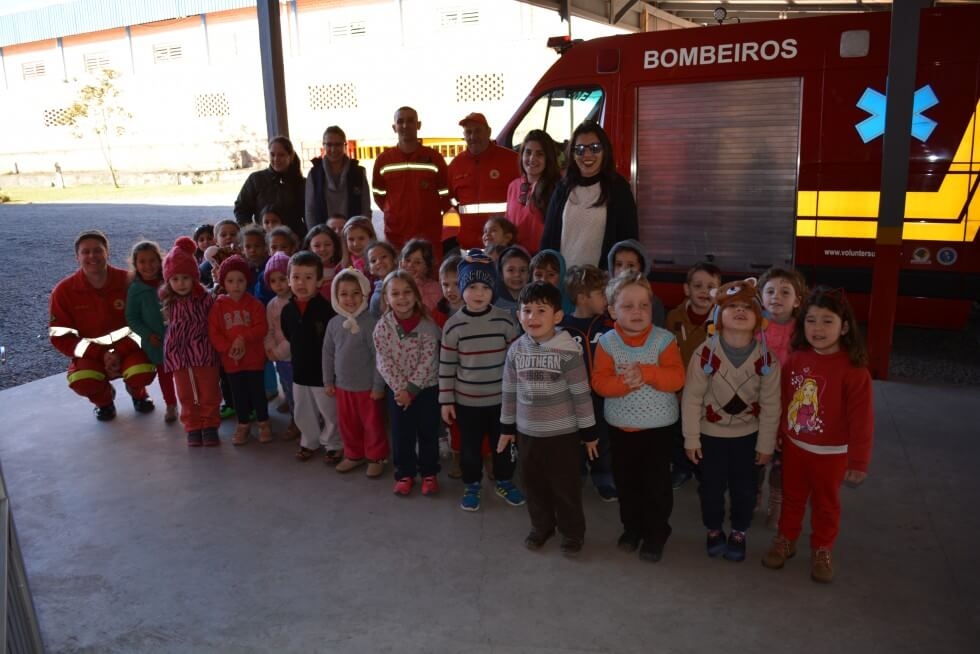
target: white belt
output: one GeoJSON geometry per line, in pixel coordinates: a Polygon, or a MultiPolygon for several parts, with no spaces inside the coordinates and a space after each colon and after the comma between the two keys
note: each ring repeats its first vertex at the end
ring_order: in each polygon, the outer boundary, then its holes
{"type": "Polygon", "coordinates": [[[507,205],[506,202],[499,202],[497,203],[483,203],[460,205],[457,208],[459,214],[475,214],[498,213],[505,213],[507,205]]]}
{"type": "Polygon", "coordinates": [[[797,440],[791,437],[787,436],[788,440],[801,449],[819,455],[847,454],[848,450],[848,445],[817,445],[797,440]]]}

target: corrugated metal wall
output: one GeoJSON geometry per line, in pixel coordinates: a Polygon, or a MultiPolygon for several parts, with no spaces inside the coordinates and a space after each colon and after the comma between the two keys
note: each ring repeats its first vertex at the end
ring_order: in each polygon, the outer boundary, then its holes
{"type": "Polygon", "coordinates": [[[255,0],[152,0],[144,2],[85,0],[77,0],[73,2],[46,6],[19,13],[4,16],[0,24],[0,47],[98,31],[114,28],[221,11],[256,6],[255,0]]]}
{"type": "Polygon", "coordinates": [[[770,266],[791,264],[793,257],[802,80],[791,78],[695,84],[669,84],[638,89],[635,190],[640,216],[640,237],[649,247],[656,268],[686,268],[699,261],[712,260],[724,270],[767,270],[770,266]]]}

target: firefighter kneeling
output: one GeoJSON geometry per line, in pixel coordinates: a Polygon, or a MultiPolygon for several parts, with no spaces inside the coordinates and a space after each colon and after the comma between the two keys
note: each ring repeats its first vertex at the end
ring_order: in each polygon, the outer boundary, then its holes
{"type": "Polygon", "coordinates": [[[75,240],[75,253],[80,269],[61,281],[51,293],[49,335],[54,347],[72,359],[68,372],[69,387],[78,394],[89,399],[95,406],[97,420],[107,421],[115,417],[114,390],[109,382],[122,376],[137,413],[153,412],[154,406],[145,389],[154,379],[156,368],[141,349],[137,335],[127,326],[125,315],[128,276],[127,271],[108,265],[109,247],[107,237],[100,230],[82,232],[75,240]]]}

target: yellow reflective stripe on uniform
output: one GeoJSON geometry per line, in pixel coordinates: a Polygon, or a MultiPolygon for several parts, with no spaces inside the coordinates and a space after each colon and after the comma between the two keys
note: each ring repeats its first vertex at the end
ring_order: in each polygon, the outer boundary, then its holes
{"type": "Polygon", "coordinates": [[[102,373],[96,370],[81,370],[69,373],[68,378],[69,384],[75,383],[75,382],[87,379],[92,379],[100,381],[105,380],[106,376],[102,373]]]}
{"type": "Polygon", "coordinates": [[[380,174],[383,175],[393,172],[407,171],[412,170],[426,171],[435,173],[438,172],[438,167],[434,164],[405,162],[401,163],[391,164],[384,166],[380,169],[380,174]]]}
{"type": "Polygon", "coordinates": [[[506,202],[500,202],[496,203],[481,203],[462,205],[457,207],[459,214],[503,213],[506,211],[507,206],[506,202]]]}
{"type": "Polygon", "coordinates": [[[447,188],[443,189],[439,189],[438,194],[440,196],[445,197],[449,195],[449,190],[450,189],[447,188]]]}
{"type": "Polygon", "coordinates": [[[131,377],[139,374],[156,372],[156,366],[151,363],[144,363],[142,364],[138,364],[131,366],[123,371],[123,378],[127,380],[131,377]]]}

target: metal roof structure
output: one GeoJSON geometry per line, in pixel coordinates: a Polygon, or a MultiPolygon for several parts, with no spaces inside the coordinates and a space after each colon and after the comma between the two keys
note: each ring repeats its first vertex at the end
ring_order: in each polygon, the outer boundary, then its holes
{"type": "Polygon", "coordinates": [[[0,23],[0,47],[94,32],[126,26],[143,24],[214,12],[256,6],[256,0],[154,0],[135,2],[120,0],[69,0],[4,15],[0,23]]]}
{"type": "MultiPolygon", "coordinates": [[[[880,11],[891,11],[892,0],[521,0],[531,4],[563,11],[566,7],[571,14],[605,22],[630,30],[643,30],[651,18],[678,26],[711,25],[721,22],[754,22],[833,14],[880,11]]],[[[935,0],[934,5],[971,4],[979,0],[935,0]]]]}

